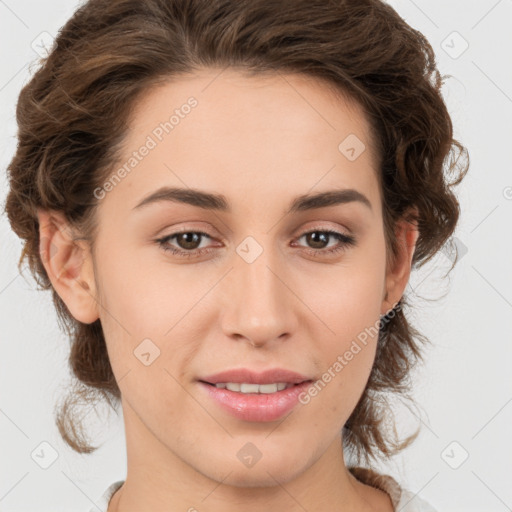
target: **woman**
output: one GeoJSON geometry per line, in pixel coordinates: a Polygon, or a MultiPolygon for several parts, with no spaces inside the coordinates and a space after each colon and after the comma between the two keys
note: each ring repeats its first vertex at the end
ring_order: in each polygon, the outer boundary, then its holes
{"type": "Polygon", "coordinates": [[[451,121],[440,93],[441,82],[430,43],[380,0],[237,0],[89,0],[64,26],[49,57],[21,93],[17,110],[19,146],[9,167],[10,189],[6,208],[13,230],[25,241],[24,254],[41,285],[52,290],[55,306],[72,340],[70,364],[81,388],[67,398],[56,421],[64,440],[80,454],[95,450],[79,432],[72,408],[81,396],[122,405],[129,463],[126,479],[110,485],[95,510],[126,512],[145,510],[265,510],[422,511],[434,509],[390,478],[371,469],[371,462],[400,452],[418,433],[402,440],[395,438],[385,400],[388,393],[405,394],[410,370],[421,356],[422,336],[407,322],[405,288],[413,265],[419,266],[436,254],[454,232],[460,209],[452,190],[468,169],[449,156],[465,149],[453,138],[451,121]]]}

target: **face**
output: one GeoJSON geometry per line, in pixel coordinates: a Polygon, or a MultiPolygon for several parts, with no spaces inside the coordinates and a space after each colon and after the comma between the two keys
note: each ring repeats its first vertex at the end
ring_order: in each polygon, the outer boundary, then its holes
{"type": "MultiPolygon", "coordinates": [[[[357,104],[335,95],[325,84],[299,75],[249,77],[234,71],[206,70],[157,87],[143,97],[133,114],[120,165],[126,168],[100,190],[99,227],[93,262],[96,316],[101,319],[111,364],[121,391],[130,457],[144,467],[175,465],[218,481],[238,486],[275,485],[275,474],[283,483],[299,475],[340,447],[341,430],[364,390],[374,360],[377,336],[368,334],[401,293],[393,291],[387,270],[381,199],[369,126],[357,104]],[[296,372],[304,381],[300,395],[292,388],[253,396],[204,383],[220,371],[244,369],[257,374],[273,368],[296,372]],[[196,197],[194,191],[219,197],[196,197]],[[315,202],[305,197],[320,195],[315,202]]],[[[220,382],[251,382],[251,376],[234,376],[216,379],[220,382]]],[[[270,382],[287,382],[287,375],[269,375],[270,382]]]]}

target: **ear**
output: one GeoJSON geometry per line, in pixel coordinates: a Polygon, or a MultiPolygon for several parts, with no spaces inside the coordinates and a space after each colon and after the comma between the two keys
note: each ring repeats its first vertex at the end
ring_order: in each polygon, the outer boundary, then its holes
{"type": "MultiPolygon", "coordinates": [[[[396,223],[395,232],[397,243],[398,254],[388,265],[386,273],[385,295],[383,299],[381,310],[381,314],[384,315],[392,309],[402,297],[409,280],[414,252],[419,233],[416,222],[406,221],[406,214],[396,223]]],[[[411,210],[417,214],[417,207],[411,210]]]]}
{"type": "Polygon", "coordinates": [[[90,324],[99,318],[92,261],[89,245],[86,241],[74,240],[73,232],[61,212],[38,210],[40,244],[39,249],[43,265],[54,288],[64,302],[75,319],[86,324],[90,324]]]}

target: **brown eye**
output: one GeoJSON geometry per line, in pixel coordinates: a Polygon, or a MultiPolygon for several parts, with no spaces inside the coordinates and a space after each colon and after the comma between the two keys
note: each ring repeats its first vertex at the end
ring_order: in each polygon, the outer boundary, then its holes
{"type": "Polygon", "coordinates": [[[185,233],[180,233],[174,236],[179,247],[183,249],[190,250],[197,249],[201,241],[202,234],[194,232],[189,232],[185,233]]]}
{"type": "Polygon", "coordinates": [[[323,249],[328,243],[331,235],[324,232],[315,231],[304,235],[306,238],[307,242],[312,248],[319,249],[323,249]]]}
{"type": "Polygon", "coordinates": [[[334,254],[356,244],[356,240],[353,236],[347,235],[331,230],[315,230],[303,234],[299,239],[305,238],[308,247],[305,247],[305,251],[320,256],[324,254],[329,255],[334,254]],[[326,249],[329,245],[330,240],[334,238],[339,241],[333,247],[326,249]]]}
{"type": "Polygon", "coordinates": [[[212,248],[200,248],[201,243],[205,237],[211,239],[212,237],[206,233],[190,231],[178,232],[156,240],[159,246],[164,250],[181,257],[194,257],[213,250],[212,248]],[[169,243],[175,238],[174,244],[169,243]]]}

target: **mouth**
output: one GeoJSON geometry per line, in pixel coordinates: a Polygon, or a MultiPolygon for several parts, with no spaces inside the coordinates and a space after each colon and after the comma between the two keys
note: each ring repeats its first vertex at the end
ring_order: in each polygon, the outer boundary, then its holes
{"type": "Polygon", "coordinates": [[[204,393],[206,398],[222,410],[237,419],[247,422],[270,422],[278,420],[293,410],[300,402],[300,396],[307,391],[313,380],[304,380],[300,382],[269,382],[261,384],[256,382],[218,382],[214,383],[203,380],[196,381],[204,393]]]}
{"type": "Polygon", "coordinates": [[[260,384],[256,383],[225,382],[213,383],[205,381],[199,381],[210,386],[220,389],[226,389],[229,391],[246,394],[270,394],[289,389],[307,383],[314,382],[311,380],[306,380],[298,383],[293,383],[281,382],[260,384]]]}

